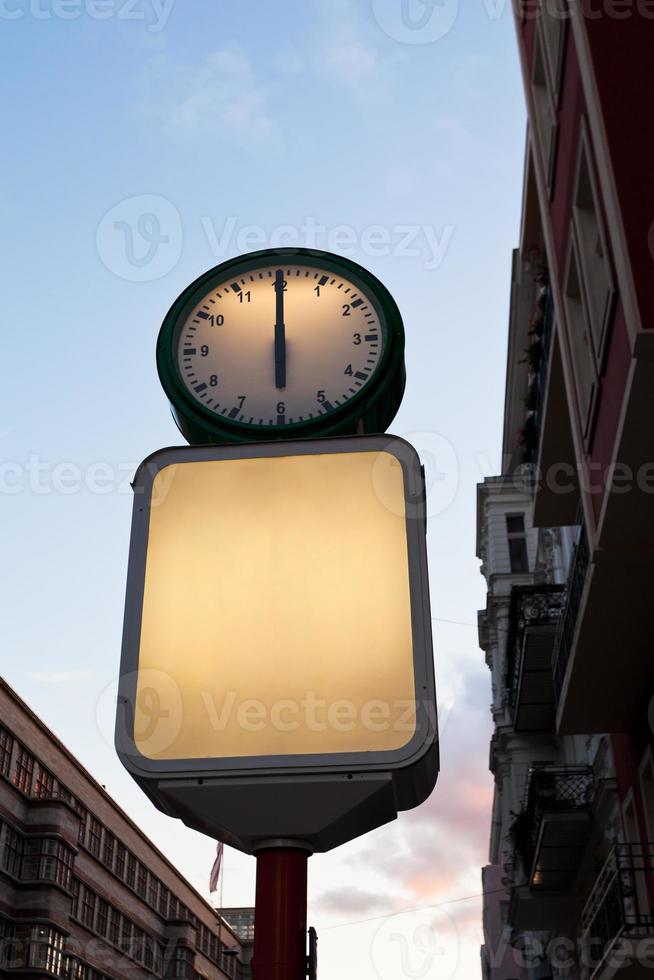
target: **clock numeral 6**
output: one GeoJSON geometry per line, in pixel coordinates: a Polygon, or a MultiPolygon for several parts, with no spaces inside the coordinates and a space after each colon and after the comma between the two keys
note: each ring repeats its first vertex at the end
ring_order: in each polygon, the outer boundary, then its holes
{"type": "Polygon", "coordinates": [[[210,377],[209,382],[210,386],[214,387],[217,386],[218,382],[218,378],[216,374],[212,374],[210,377]]]}
{"type": "Polygon", "coordinates": [[[360,345],[362,341],[360,333],[354,333],[353,336],[353,344],[356,346],[360,345]]]}
{"type": "Polygon", "coordinates": [[[200,350],[202,358],[208,356],[209,352],[209,346],[205,344],[201,346],[200,350]]]}
{"type": "Polygon", "coordinates": [[[317,401],[321,403],[325,401],[326,400],[325,395],[325,390],[322,390],[322,389],[317,391],[317,396],[316,394],[317,401]]]}
{"type": "Polygon", "coordinates": [[[284,415],[286,411],[285,402],[281,401],[277,403],[277,405],[276,410],[278,415],[284,415]]]}

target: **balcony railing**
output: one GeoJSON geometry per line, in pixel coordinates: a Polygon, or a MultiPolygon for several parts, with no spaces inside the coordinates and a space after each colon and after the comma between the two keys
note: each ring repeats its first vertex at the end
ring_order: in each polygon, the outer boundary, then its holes
{"type": "MultiPolygon", "coordinates": [[[[582,913],[581,921],[583,949],[587,980],[593,980],[600,977],[608,957],[620,941],[637,940],[654,937],[654,920],[651,909],[654,862],[654,843],[649,843],[615,845],[599,875],[582,913]]],[[[634,950],[625,950],[626,955],[634,954],[634,950]]]]}
{"type": "Polygon", "coordinates": [[[590,555],[585,530],[582,524],[578,541],[574,553],[568,580],[565,609],[561,620],[554,651],[553,668],[555,693],[557,702],[560,698],[573,643],[575,630],[588,569],[590,555]]]}
{"type": "Polygon", "coordinates": [[[586,841],[585,824],[578,824],[577,817],[590,811],[594,783],[592,769],[586,766],[559,766],[544,765],[532,767],[529,772],[524,808],[516,819],[513,830],[515,845],[532,888],[559,888],[571,883],[571,878],[576,874],[586,841]],[[552,841],[548,840],[548,822],[557,824],[558,831],[552,841]],[[570,817],[570,832],[566,833],[565,816],[570,817]]]}
{"type": "Polygon", "coordinates": [[[554,693],[552,671],[552,653],[556,635],[556,627],[560,620],[565,601],[564,587],[557,585],[514,587],[511,596],[510,623],[507,650],[506,684],[509,703],[516,731],[544,731],[552,728],[554,717],[554,693]]]}

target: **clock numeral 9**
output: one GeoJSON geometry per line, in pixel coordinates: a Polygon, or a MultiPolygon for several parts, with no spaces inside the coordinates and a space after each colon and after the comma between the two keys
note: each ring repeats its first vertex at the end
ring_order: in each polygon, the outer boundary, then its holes
{"type": "Polygon", "coordinates": [[[212,374],[210,377],[209,382],[210,386],[214,387],[217,386],[218,382],[218,378],[216,374],[212,374]]]}
{"type": "Polygon", "coordinates": [[[325,401],[325,390],[318,390],[316,395],[317,401],[321,403],[325,401]]]}
{"type": "Polygon", "coordinates": [[[356,346],[360,345],[362,341],[360,333],[354,333],[353,336],[353,344],[356,346]]]}
{"type": "Polygon", "coordinates": [[[209,348],[206,344],[201,346],[200,350],[202,358],[208,356],[209,352],[209,348]]]}

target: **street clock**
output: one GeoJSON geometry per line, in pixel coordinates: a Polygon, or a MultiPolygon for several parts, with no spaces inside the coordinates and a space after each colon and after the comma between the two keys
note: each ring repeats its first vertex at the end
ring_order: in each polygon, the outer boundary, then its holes
{"type": "Polygon", "coordinates": [[[383,432],[394,418],[404,391],[404,333],[400,313],[390,293],[374,276],[353,261],[330,253],[301,248],[263,250],[234,258],[208,271],[183,291],[164,319],[157,343],[157,362],[160,379],[180,430],[190,443],[225,443],[383,432]]]}

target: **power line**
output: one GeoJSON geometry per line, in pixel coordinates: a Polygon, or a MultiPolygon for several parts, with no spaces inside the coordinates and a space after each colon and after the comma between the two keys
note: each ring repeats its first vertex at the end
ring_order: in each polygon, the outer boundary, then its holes
{"type": "Polygon", "coordinates": [[[320,931],[323,932],[334,929],[357,925],[389,918],[407,913],[425,910],[442,908],[446,906],[486,896],[505,892],[505,888],[500,888],[485,892],[464,896],[440,903],[434,904],[427,904],[403,909],[383,914],[362,919],[343,922],[328,926],[320,927],[320,931]]]}

